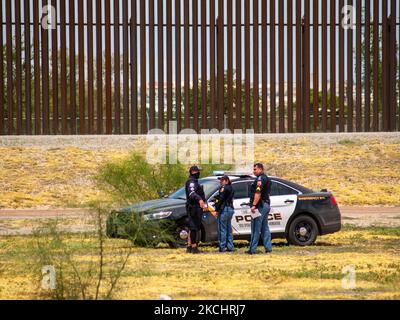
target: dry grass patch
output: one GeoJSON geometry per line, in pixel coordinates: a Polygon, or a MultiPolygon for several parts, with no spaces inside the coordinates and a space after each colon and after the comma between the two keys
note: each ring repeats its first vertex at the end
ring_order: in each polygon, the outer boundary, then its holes
{"type": "MultiPolygon", "coordinates": [[[[334,191],[340,205],[377,205],[396,206],[400,205],[400,139],[372,138],[352,138],[334,139],[324,141],[322,134],[320,139],[303,137],[286,139],[256,137],[255,159],[265,163],[269,168],[269,173],[297,182],[307,187],[317,190],[324,188],[334,191]]],[[[49,207],[78,207],[99,196],[92,178],[98,171],[99,166],[107,162],[125,157],[129,152],[134,151],[144,154],[146,149],[146,142],[138,141],[133,149],[124,151],[104,148],[92,150],[74,147],[46,148],[18,147],[0,147],[1,158],[0,163],[0,208],[49,207]]]]}
{"type": "MultiPolygon", "coordinates": [[[[160,248],[156,249],[135,248],[121,279],[120,286],[114,298],[121,299],[158,299],[161,294],[166,294],[175,299],[400,299],[400,228],[360,228],[345,226],[343,231],[332,235],[321,237],[314,246],[304,248],[289,246],[282,240],[274,240],[274,251],[272,255],[261,254],[253,256],[244,255],[246,247],[244,242],[237,242],[238,250],[233,254],[218,254],[214,246],[202,246],[205,253],[197,256],[185,254],[183,249],[160,248]],[[354,266],[356,271],[356,288],[348,291],[342,287],[342,268],[349,265],[354,266]]],[[[38,298],[35,284],[31,279],[26,265],[29,260],[28,243],[34,239],[29,236],[0,237],[0,299],[17,298],[15,299],[38,298]]],[[[94,238],[88,238],[85,246],[80,247],[80,235],[68,235],[68,241],[81,255],[80,262],[84,263],[91,258],[86,253],[94,238]]],[[[106,253],[111,256],[120,249],[129,246],[129,241],[110,239],[106,241],[106,253]]]]}

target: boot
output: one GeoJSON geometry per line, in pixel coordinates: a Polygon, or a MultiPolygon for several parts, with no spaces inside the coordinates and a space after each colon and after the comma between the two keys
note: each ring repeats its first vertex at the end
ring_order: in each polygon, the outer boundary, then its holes
{"type": "Polygon", "coordinates": [[[198,254],[202,252],[198,249],[197,245],[196,247],[192,247],[191,253],[196,254],[198,254]]]}

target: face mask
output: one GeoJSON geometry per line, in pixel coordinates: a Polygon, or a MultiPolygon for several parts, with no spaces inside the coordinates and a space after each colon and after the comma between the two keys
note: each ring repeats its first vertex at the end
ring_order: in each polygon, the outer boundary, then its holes
{"type": "Polygon", "coordinates": [[[200,175],[199,171],[198,173],[192,174],[190,175],[196,179],[199,179],[200,175]]]}

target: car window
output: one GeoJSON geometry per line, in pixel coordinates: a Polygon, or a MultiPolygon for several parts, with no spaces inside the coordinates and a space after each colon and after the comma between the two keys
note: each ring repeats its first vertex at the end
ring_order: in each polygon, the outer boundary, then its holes
{"type": "Polygon", "coordinates": [[[232,185],[235,195],[234,193],[234,197],[235,199],[248,198],[248,183],[246,182],[241,182],[237,183],[233,183],[232,185]]]}
{"type": "Polygon", "coordinates": [[[295,190],[282,184],[275,181],[272,181],[271,190],[271,194],[269,195],[273,196],[288,195],[297,194],[299,193],[295,190]]]}

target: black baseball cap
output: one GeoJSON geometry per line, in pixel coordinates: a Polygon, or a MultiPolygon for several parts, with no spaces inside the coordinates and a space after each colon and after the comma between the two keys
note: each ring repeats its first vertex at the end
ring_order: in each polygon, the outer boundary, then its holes
{"type": "Polygon", "coordinates": [[[200,170],[202,169],[197,166],[192,166],[189,170],[190,173],[194,171],[202,171],[200,170]]]}
{"type": "Polygon", "coordinates": [[[230,176],[224,175],[219,179],[225,181],[230,185],[231,183],[231,181],[229,177],[230,176]]]}

